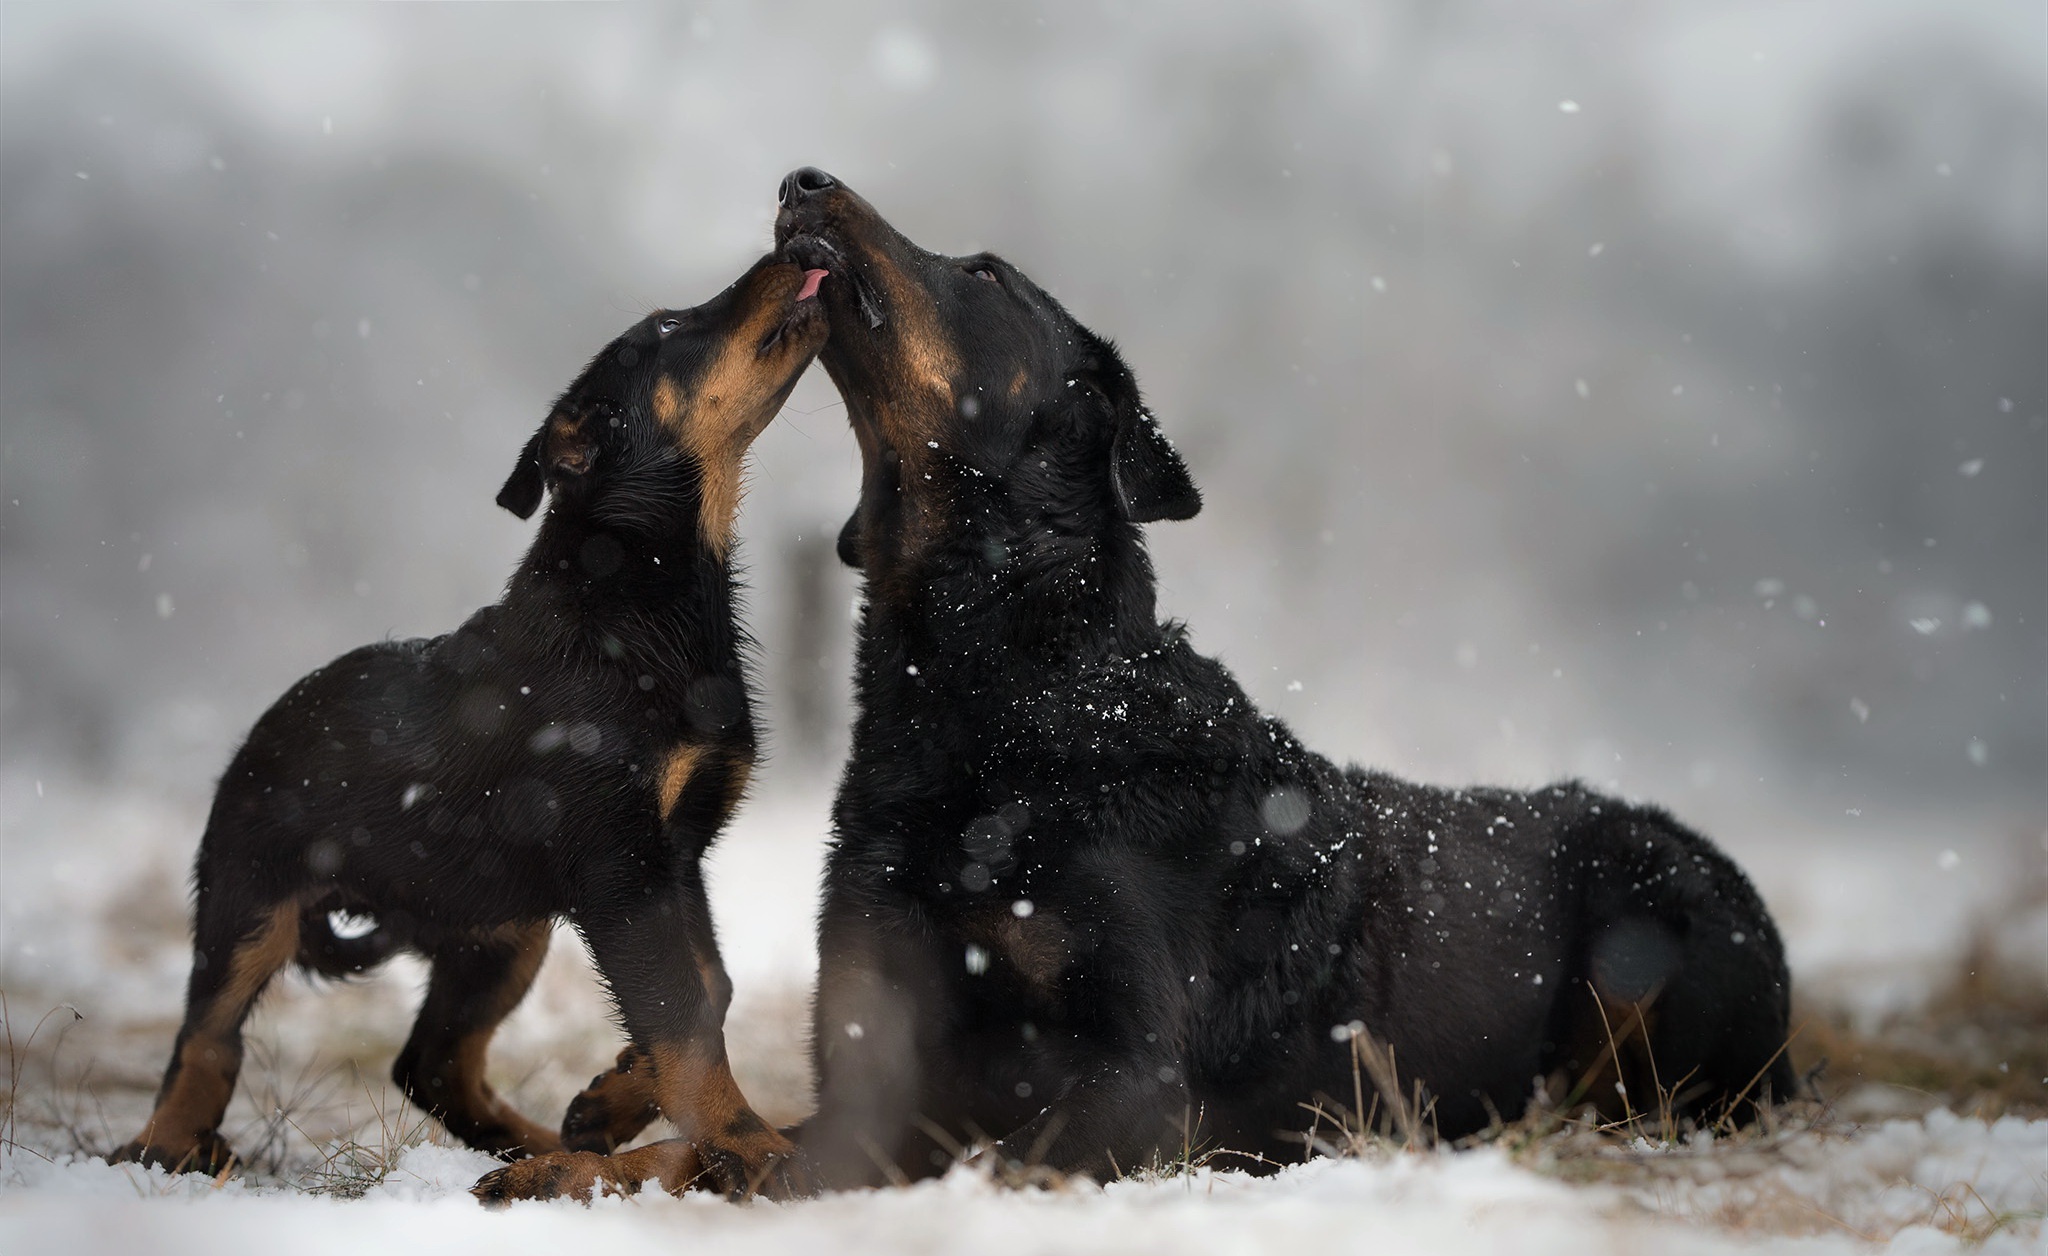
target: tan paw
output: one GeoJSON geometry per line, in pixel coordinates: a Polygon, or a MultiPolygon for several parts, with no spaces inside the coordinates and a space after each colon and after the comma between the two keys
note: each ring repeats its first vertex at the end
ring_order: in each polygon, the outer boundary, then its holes
{"type": "Polygon", "coordinates": [[[516,1200],[541,1200],[568,1197],[587,1203],[601,1184],[606,1194],[628,1193],[606,1172],[611,1168],[610,1157],[590,1152],[554,1152],[511,1163],[482,1176],[470,1191],[486,1207],[504,1206],[516,1200]]]}
{"type": "Polygon", "coordinates": [[[816,1194],[817,1187],[807,1159],[790,1141],[747,1112],[719,1137],[699,1139],[694,1146],[701,1164],[698,1186],[716,1190],[734,1200],[759,1195],[780,1201],[816,1194]]]}
{"type": "Polygon", "coordinates": [[[228,1143],[217,1131],[206,1131],[186,1144],[177,1146],[148,1144],[139,1139],[130,1142],[108,1156],[108,1163],[138,1163],[146,1166],[163,1168],[176,1173],[194,1172],[217,1176],[238,1160],[228,1143]]]}

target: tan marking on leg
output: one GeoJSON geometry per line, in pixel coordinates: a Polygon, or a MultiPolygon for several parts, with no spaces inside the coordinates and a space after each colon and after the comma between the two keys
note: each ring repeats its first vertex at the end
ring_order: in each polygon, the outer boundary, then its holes
{"type": "Polygon", "coordinates": [[[530,988],[546,958],[552,931],[552,921],[501,926],[490,933],[519,947],[517,957],[476,1028],[456,1039],[444,1065],[451,1107],[459,1108],[465,1118],[479,1126],[499,1125],[511,1131],[520,1149],[531,1155],[557,1151],[563,1146],[557,1133],[527,1118],[496,1092],[487,1079],[486,1062],[489,1045],[502,1021],[514,1010],[530,988]]]}
{"type": "Polygon", "coordinates": [[[725,1129],[741,1111],[751,1111],[732,1074],[721,1043],[715,1049],[692,1043],[656,1044],[651,1051],[656,1070],[657,1097],[665,1115],[687,1139],[713,1136],[725,1129]]]}
{"type": "Polygon", "coordinates": [[[732,1076],[721,1040],[708,1043],[681,1042],[656,1044],[650,1049],[656,1066],[657,1091],[664,1114],[696,1149],[715,1185],[728,1194],[745,1195],[763,1191],[781,1197],[803,1188],[788,1178],[798,1164],[796,1147],[754,1112],[732,1076]]]}
{"type": "Polygon", "coordinates": [[[230,975],[204,1023],[213,1032],[225,1032],[239,1025],[248,1009],[269,979],[295,957],[299,942],[299,903],[294,899],[278,904],[258,931],[236,948],[232,958],[230,975]]]}
{"type": "Polygon", "coordinates": [[[210,1033],[194,1033],[179,1050],[177,1072],[134,1145],[142,1154],[128,1157],[169,1164],[176,1168],[212,1169],[210,1164],[186,1163],[199,1149],[205,1135],[216,1130],[231,1101],[242,1053],[239,1044],[210,1033]]]}
{"type": "Polygon", "coordinates": [[[242,1059],[240,1025],[267,981],[296,955],[299,941],[299,904],[295,898],[275,905],[267,919],[231,953],[230,974],[179,1051],[177,1071],[170,1079],[141,1135],[129,1146],[134,1158],[175,1165],[193,1161],[217,1128],[231,1100],[242,1059]]]}
{"type": "Polygon", "coordinates": [[[671,752],[663,765],[658,783],[658,814],[664,822],[669,818],[691,776],[703,751],[703,747],[698,745],[684,745],[671,752]]]}

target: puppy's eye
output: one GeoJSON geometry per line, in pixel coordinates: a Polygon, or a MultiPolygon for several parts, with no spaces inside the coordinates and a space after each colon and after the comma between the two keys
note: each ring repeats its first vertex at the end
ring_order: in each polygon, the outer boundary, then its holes
{"type": "Polygon", "coordinates": [[[673,316],[662,318],[658,325],[658,333],[664,337],[675,331],[680,325],[680,319],[673,316]]]}
{"type": "Polygon", "coordinates": [[[993,269],[986,266],[978,266],[970,269],[969,273],[979,279],[993,283],[1001,282],[993,269]]]}

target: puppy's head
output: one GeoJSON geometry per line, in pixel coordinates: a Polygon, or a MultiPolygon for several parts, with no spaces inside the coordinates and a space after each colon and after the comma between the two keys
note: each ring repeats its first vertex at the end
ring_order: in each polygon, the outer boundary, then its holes
{"type": "Polygon", "coordinates": [[[526,447],[496,501],[522,518],[530,517],[549,492],[557,510],[584,511],[623,524],[648,514],[634,487],[647,479],[634,473],[680,461],[695,469],[699,529],[708,548],[722,556],[729,544],[740,493],[743,458],[751,443],[773,418],[827,336],[827,322],[818,295],[825,274],[770,257],[762,259],[724,292],[698,307],[652,313],[604,348],[562,395],[526,447]]]}
{"type": "Polygon", "coordinates": [[[1201,498],[1184,464],[1142,403],[1135,381],[1112,345],[1081,326],[1060,304],[1006,261],[988,254],[949,258],[914,245],[848,187],[821,171],[804,167],[784,179],[775,230],[781,257],[834,274],[824,294],[833,330],[821,357],[846,401],[864,459],[863,505],[841,537],[841,558],[860,566],[929,538],[959,502],[936,499],[973,482],[998,492],[1013,523],[1084,535],[1114,524],[1192,518],[1201,498]]]}

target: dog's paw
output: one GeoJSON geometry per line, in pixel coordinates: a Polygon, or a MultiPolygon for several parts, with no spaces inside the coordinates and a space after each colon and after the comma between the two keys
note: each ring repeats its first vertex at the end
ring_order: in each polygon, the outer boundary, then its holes
{"type": "Polygon", "coordinates": [[[567,1197],[588,1203],[599,1188],[609,1195],[627,1193],[623,1183],[616,1180],[610,1157],[590,1152],[570,1151],[545,1154],[510,1163],[481,1177],[470,1191],[486,1207],[501,1207],[517,1200],[543,1200],[567,1197]]]}
{"type": "Polygon", "coordinates": [[[635,1047],[628,1047],[620,1056],[616,1068],[594,1078],[569,1104],[560,1128],[561,1143],[569,1149],[607,1153],[629,1142],[661,1114],[653,1096],[652,1066],[635,1047]]]}
{"type": "Polygon", "coordinates": [[[757,1195],[782,1201],[814,1195],[818,1187],[807,1158],[787,1138],[765,1126],[761,1130],[698,1140],[695,1146],[700,1163],[698,1184],[719,1191],[730,1199],[743,1200],[757,1195]]]}
{"type": "Polygon", "coordinates": [[[162,1145],[146,1143],[139,1139],[129,1142],[106,1157],[109,1163],[135,1163],[150,1167],[160,1167],[176,1173],[202,1173],[211,1176],[220,1174],[235,1164],[237,1159],[229,1144],[217,1131],[206,1131],[185,1145],[162,1145]]]}

